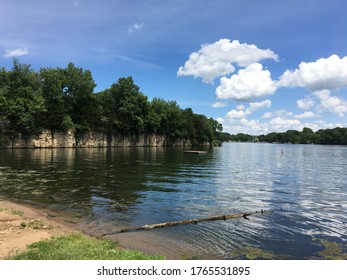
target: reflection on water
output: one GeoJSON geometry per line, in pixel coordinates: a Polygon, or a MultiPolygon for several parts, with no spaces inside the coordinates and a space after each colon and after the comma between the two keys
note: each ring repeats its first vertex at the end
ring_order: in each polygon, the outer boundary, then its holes
{"type": "Polygon", "coordinates": [[[312,238],[325,239],[346,245],[347,199],[347,147],[234,143],[230,143],[214,149],[203,155],[184,154],[182,149],[150,148],[13,150],[0,150],[0,195],[9,198],[64,212],[75,217],[83,230],[93,234],[110,233],[118,229],[148,224],[265,209],[278,209],[274,213],[251,217],[249,221],[244,219],[212,222],[156,230],[148,232],[136,232],[110,236],[125,246],[166,254],[170,257],[195,256],[202,258],[235,258],[235,249],[254,248],[273,253],[280,258],[304,259],[313,256],[319,248],[312,238]]]}

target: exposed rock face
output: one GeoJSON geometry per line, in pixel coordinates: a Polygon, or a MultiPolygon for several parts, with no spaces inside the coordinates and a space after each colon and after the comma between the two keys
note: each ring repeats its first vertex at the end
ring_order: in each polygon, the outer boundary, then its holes
{"type": "Polygon", "coordinates": [[[77,134],[71,131],[63,132],[59,131],[53,132],[49,130],[44,130],[39,134],[24,138],[20,135],[13,139],[4,138],[1,148],[65,148],[82,147],[80,148],[89,147],[160,147],[171,146],[191,146],[191,141],[184,139],[179,139],[172,143],[169,142],[165,135],[149,134],[140,135],[139,137],[129,136],[124,136],[102,132],[93,131],[77,134]]]}

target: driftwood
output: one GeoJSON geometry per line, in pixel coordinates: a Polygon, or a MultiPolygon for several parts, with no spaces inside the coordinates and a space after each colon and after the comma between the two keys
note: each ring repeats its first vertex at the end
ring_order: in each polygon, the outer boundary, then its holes
{"type": "Polygon", "coordinates": [[[169,227],[181,225],[192,224],[196,224],[202,222],[212,221],[234,219],[239,218],[243,218],[248,219],[248,215],[249,216],[257,214],[262,214],[262,215],[266,213],[273,212],[273,210],[263,210],[259,211],[251,212],[237,213],[228,215],[214,216],[203,218],[198,219],[180,220],[182,221],[167,222],[163,223],[146,225],[138,227],[128,228],[109,233],[106,233],[100,236],[103,236],[121,233],[128,232],[143,230],[149,230],[159,228],[169,227]]]}

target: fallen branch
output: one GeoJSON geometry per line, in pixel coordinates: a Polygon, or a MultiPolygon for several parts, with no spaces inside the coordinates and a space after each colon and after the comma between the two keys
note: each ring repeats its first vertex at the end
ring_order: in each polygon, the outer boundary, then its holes
{"type": "Polygon", "coordinates": [[[248,215],[249,216],[257,214],[262,214],[262,215],[266,213],[273,212],[273,210],[262,210],[260,211],[250,212],[231,214],[230,215],[214,216],[198,219],[193,219],[185,220],[155,224],[146,225],[138,227],[128,228],[119,230],[114,232],[102,234],[100,237],[108,235],[111,235],[120,233],[136,231],[143,230],[149,230],[159,228],[169,227],[181,225],[192,224],[196,224],[202,222],[212,221],[234,219],[239,218],[243,218],[248,219],[248,215]]]}

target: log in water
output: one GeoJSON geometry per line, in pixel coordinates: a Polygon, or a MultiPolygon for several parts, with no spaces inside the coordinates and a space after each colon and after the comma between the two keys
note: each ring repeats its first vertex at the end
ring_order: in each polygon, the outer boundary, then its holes
{"type": "Polygon", "coordinates": [[[101,236],[103,236],[121,233],[128,232],[143,230],[149,230],[159,228],[169,227],[181,225],[192,224],[196,224],[202,222],[212,221],[234,219],[239,218],[243,218],[248,219],[248,215],[249,216],[257,214],[262,214],[262,215],[266,213],[273,212],[273,210],[259,210],[261,211],[250,212],[238,213],[226,215],[214,216],[204,218],[196,219],[192,219],[177,221],[160,223],[141,226],[137,227],[122,229],[114,232],[102,234],[101,236]]]}

